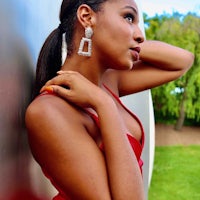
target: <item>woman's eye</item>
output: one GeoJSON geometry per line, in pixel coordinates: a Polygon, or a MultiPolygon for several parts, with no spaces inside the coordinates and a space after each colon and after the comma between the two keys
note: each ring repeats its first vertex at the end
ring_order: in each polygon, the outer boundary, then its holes
{"type": "Polygon", "coordinates": [[[134,16],[131,14],[127,14],[125,17],[125,18],[129,23],[133,23],[134,19],[134,16]]]}

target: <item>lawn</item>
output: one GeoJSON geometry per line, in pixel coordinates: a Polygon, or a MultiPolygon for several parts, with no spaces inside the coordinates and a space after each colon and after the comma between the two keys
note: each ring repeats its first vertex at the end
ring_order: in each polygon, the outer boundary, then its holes
{"type": "Polygon", "coordinates": [[[168,146],[164,147],[156,147],[155,152],[154,170],[150,187],[148,200],[200,200],[200,146],[168,146]]]}

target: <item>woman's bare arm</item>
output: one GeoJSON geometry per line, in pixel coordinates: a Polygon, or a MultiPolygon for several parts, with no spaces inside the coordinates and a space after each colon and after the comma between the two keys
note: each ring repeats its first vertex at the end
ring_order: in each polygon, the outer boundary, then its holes
{"type": "Polygon", "coordinates": [[[29,134],[29,140],[32,152],[35,158],[51,178],[56,186],[57,186],[72,199],[111,200],[105,161],[103,155],[94,141],[90,136],[84,126],[82,118],[79,112],[59,97],[50,95],[46,95],[36,99],[29,107],[26,113],[26,123],[29,134]]]}
{"type": "Polygon", "coordinates": [[[105,154],[109,179],[110,181],[110,186],[113,200],[122,200],[126,199],[139,200],[144,200],[144,194],[142,177],[136,157],[125,134],[125,132],[123,128],[123,124],[120,117],[114,102],[109,100],[107,102],[106,98],[102,98],[105,100],[98,103],[98,107],[96,108],[99,118],[101,129],[102,138],[105,150],[105,154]],[[106,108],[105,103],[107,106],[106,108]]]}
{"type": "Polygon", "coordinates": [[[183,75],[188,69],[192,66],[194,58],[193,54],[186,50],[168,44],[163,42],[157,41],[144,41],[143,43],[139,44],[141,48],[140,57],[140,61],[136,62],[133,67],[132,71],[115,71],[116,76],[115,76],[118,83],[119,93],[120,96],[130,94],[152,88],[163,84],[176,79],[183,75]]]}

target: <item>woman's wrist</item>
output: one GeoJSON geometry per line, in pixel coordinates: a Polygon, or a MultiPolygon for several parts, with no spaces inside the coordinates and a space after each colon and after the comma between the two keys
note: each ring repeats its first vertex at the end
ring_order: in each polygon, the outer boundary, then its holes
{"type": "Polygon", "coordinates": [[[98,91],[95,95],[94,93],[94,97],[95,97],[93,101],[94,101],[93,105],[92,106],[95,111],[99,114],[100,113],[105,111],[103,110],[116,109],[116,105],[112,98],[105,92],[104,91],[100,89],[100,91],[98,91]]]}

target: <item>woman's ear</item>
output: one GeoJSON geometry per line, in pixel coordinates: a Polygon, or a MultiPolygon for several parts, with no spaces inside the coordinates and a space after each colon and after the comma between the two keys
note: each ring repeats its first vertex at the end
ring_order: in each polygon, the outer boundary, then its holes
{"type": "Polygon", "coordinates": [[[85,4],[81,4],[83,5],[80,5],[77,11],[77,18],[80,24],[84,27],[88,27],[88,26],[92,27],[94,25],[95,21],[95,12],[90,8],[91,7],[85,4]]]}

